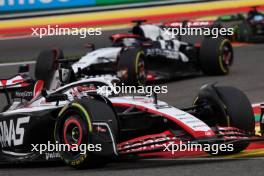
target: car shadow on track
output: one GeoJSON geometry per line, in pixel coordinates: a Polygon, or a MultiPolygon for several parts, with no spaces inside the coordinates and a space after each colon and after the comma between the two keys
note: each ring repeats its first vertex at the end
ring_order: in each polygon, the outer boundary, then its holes
{"type": "Polygon", "coordinates": [[[194,158],[190,159],[159,159],[153,159],[147,160],[149,159],[144,160],[126,161],[122,161],[107,165],[107,167],[103,170],[121,170],[140,169],[145,169],[159,167],[159,168],[166,167],[178,167],[186,165],[193,165],[208,164],[212,164],[222,162],[231,162],[245,160],[251,160],[248,158],[241,159],[237,159],[211,158],[205,158],[207,159],[199,158],[196,159],[194,158]]]}
{"type": "Polygon", "coordinates": [[[57,162],[34,162],[18,163],[11,163],[13,164],[9,163],[10,164],[4,163],[0,163],[0,170],[3,169],[16,168],[14,169],[25,168],[43,168],[54,167],[58,167],[65,166],[65,164],[61,161],[62,162],[55,161],[57,162]]]}
{"type": "MultiPolygon", "coordinates": [[[[110,170],[108,171],[120,170],[141,169],[145,169],[159,167],[159,168],[166,167],[171,167],[189,165],[211,164],[215,163],[224,162],[228,162],[241,161],[241,159],[237,159],[209,158],[193,158],[191,159],[147,159],[139,160],[141,159],[131,160],[122,160],[110,163],[104,167],[100,168],[90,169],[85,170],[88,171],[105,171],[110,170]]],[[[0,170],[3,169],[17,169],[24,168],[22,169],[28,168],[26,169],[35,168],[33,169],[40,168],[50,168],[61,167],[65,167],[69,168],[66,170],[71,170],[70,167],[66,166],[63,162],[31,162],[29,163],[24,163],[6,164],[0,163],[0,170]]],[[[245,158],[242,160],[250,160],[249,158],[245,158]]],[[[71,169],[74,170],[76,169],[71,169]]]]}

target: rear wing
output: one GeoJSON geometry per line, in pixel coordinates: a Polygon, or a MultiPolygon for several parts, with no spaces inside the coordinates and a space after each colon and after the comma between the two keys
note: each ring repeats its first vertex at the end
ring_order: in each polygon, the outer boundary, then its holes
{"type": "Polygon", "coordinates": [[[0,91],[2,90],[15,89],[29,86],[31,81],[31,79],[27,78],[25,78],[21,75],[17,75],[15,76],[10,79],[0,79],[0,91]]]}
{"type": "Polygon", "coordinates": [[[20,99],[31,100],[33,96],[33,93],[35,81],[27,75],[19,74],[9,79],[0,79],[0,93],[2,93],[5,95],[8,102],[11,102],[12,99],[20,99]]]}

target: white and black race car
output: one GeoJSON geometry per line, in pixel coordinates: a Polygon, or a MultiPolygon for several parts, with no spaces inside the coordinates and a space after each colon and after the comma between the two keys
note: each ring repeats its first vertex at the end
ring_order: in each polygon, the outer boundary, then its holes
{"type": "Polygon", "coordinates": [[[212,85],[206,85],[201,88],[195,100],[190,107],[178,108],[156,99],[158,97],[107,95],[103,91],[98,92],[101,86],[113,87],[115,79],[105,78],[89,78],[81,77],[73,81],[69,81],[64,67],[60,67],[66,62],[58,59],[58,54],[53,57],[44,57],[47,66],[42,68],[41,60],[37,63],[35,76],[37,80],[34,84],[32,99],[12,96],[12,92],[18,91],[31,85],[33,80],[25,74],[20,74],[10,79],[0,80],[0,92],[6,94],[7,104],[0,114],[0,160],[5,163],[26,162],[63,160],[69,165],[76,168],[97,167],[119,158],[135,156],[146,153],[154,155],[158,151],[162,152],[172,150],[174,145],[190,143],[200,144],[200,148],[207,146],[206,152],[216,155],[222,155],[238,153],[246,149],[251,141],[263,140],[263,138],[255,136],[255,124],[253,112],[250,102],[243,92],[233,87],[224,87],[212,85]],[[233,145],[216,153],[209,147],[215,144],[233,145]],[[42,148],[45,144],[53,144],[58,147],[42,148]],[[54,80],[58,80],[60,84],[54,84],[54,80]],[[61,84],[58,88],[53,86],[61,84]],[[56,68],[55,73],[51,68],[56,68]],[[67,78],[69,82],[65,83],[67,78]],[[57,76],[59,72],[59,80],[57,76]]]}
{"type": "MultiPolygon", "coordinates": [[[[177,78],[179,77],[195,75],[203,73],[207,75],[227,75],[232,64],[233,60],[233,51],[231,43],[226,39],[222,37],[214,39],[215,38],[205,38],[201,44],[193,44],[180,41],[175,38],[167,31],[158,25],[142,24],[142,21],[135,21],[138,23],[132,28],[132,33],[124,34],[115,34],[110,37],[113,44],[112,47],[103,48],[91,51],[77,61],[72,66],[73,70],[76,74],[81,72],[86,75],[93,76],[109,74],[116,75],[124,82],[127,84],[140,85],[144,85],[146,81],[150,81],[177,78]]],[[[90,47],[94,49],[94,47],[91,43],[90,47]]]]}

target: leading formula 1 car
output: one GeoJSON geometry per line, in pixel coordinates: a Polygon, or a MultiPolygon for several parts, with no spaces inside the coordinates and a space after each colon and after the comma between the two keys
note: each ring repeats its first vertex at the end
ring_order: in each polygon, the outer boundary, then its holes
{"type": "MultiPolygon", "coordinates": [[[[29,100],[22,98],[12,98],[11,93],[31,85],[33,80],[25,74],[20,74],[10,79],[0,80],[0,92],[5,93],[8,104],[0,114],[0,155],[1,161],[6,163],[49,160],[47,161],[61,160],[75,168],[97,167],[105,164],[110,161],[121,158],[135,156],[146,153],[162,152],[168,144],[195,143],[203,145],[224,144],[233,144],[233,150],[217,152],[217,155],[223,155],[237,153],[246,149],[250,142],[263,139],[255,135],[255,123],[250,102],[243,92],[235,88],[211,85],[206,85],[201,88],[195,100],[189,107],[177,108],[162,101],[157,100],[157,96],[152,97],[140,96],[122,96],[113,94],[108,96],[103,92],[99,91],[101,86],[113,87],[115,79],[105,78],[90,78],[80,77],[73,81],[65,82],[66,78],[65,64],[66,60],[59,60],[55,53],[50,53],[50,57],[42,57],[38,60],[44,60],[48,63],[54,63],[48,67],[43,67],[37,62],[35,75],[36,79],[33,90],[33,98],[29,100]],[[68,150],[55,150],[59,148],[49,149],[42,153],[34,149],[40,145],[49,143],[69,146],[68,150]],[[100,150],[91,147],[83,153],[79,150],[71,150],[74,146],[91,146],[100,145],[100,150]],[[55,80],[65,83],[57,88],[48,89],[55,80]],[[60,77],[49,68],[57,68],[60,77]]],[[[206,152],[213,154],[210,150],[206,152]]],[[[67,77],[73,76],[69,74],[67,77]]]]}
{"type": "Polygon", "coordinates": [[[229,28],[233,28],[234,30],[234,34],[231,39],[231,40],[241,42],[260,43],[264,42],[264,14],[258,11],[257,8],[259,7],[252,7],[252,8],[246,15],[240,14],[227,15],[221,16],[216,20],[214,25],[229,28]]]}
{"type": "Polygon", "coordinates": [[[252,8],[247,14],[247,15],[238,14],[221,16],[217,19],[215,23],[223,27],[233,27],[234,29],[234,34],[232,38],[230,38],[234,41],[243,42],[260,43],[264,43],[264,14],[258,11],[256,7],[252,7],[252,8]]]}
{"type": "MultiPolygon", "coordinates": [[[[229,69],[233,61],[233,49],[231,43],[226,39],[222,37],[216,39],[212,38],[205,38],[201,44],[194,45],[190,43],[179,41],[158,25],[142,24],[145,21],[139,20],[133,28],[132,33],[122,34],[115,34],[110,37],[112,42],[112,47],[102,48],[89,52],[72,65],[73,70],[76,74],[80,71],[84,74],[92,76],[110,74],[117,75],[124,83],[132,85],[144,85],[148,81],[160,80],[200,74],[202,72],[207,75],[226,75],[229,73],[229,69]]],[[[95,47],[90,44],[91,49],[95,47]]]]}
{"type": "Polygon", "coordinates": [[[261,103],[253,105],[254,111],[257,116],[257,117],[256,121],[259,123],[258,127],[259,125],[259,129],[257,129],[258,135],[264,135],[264,102],[261,103]]]}
{"type": "Polygon", "coordinates": [[[263,43],[264,41],[264,14],[259,11],[258,12],[258,7],[252,7],[248,12],[247,14],[235,14],[219,16],[216,20],[195,20],[177,21],[169,22],[165,24],[165,27],[176,28],[182,27],[203,28],[212,28],[210,29],[217,28],[218,30],[218,36],[220,36],[224,37],[233,42],[238,42],[259,43],[263,43]],[[224,33],[225,30],[227,30],[229,35],[228,36],[226,32],[224,33]],[[222,29],[222,33],[220,32],[222,29]]]}

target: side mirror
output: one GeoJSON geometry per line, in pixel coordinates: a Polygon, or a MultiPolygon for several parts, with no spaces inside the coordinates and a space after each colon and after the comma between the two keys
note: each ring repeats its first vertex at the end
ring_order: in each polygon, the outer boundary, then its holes
{"type": "Polygon", "coordinates": [[[64,101],[68,100],[68,96],[64,94],[51,94],[46,97],[46,102],[57,102],[57,105],[59,101],[64,101]]]}
{"type": "Polygon", "coordinates": [[[70,69],[62,68],[60,69],[59,70],[59,79],[63,84],[67,84],[69,82],[71,75],[71,70],[70,69]]]}
{"type": "Polygon", "coordinates": [[[30,68],[29,64],[25,64],[27,65],[21,65],[19,68],[18,73],[29,73],[29,66],[30,68]]]}

